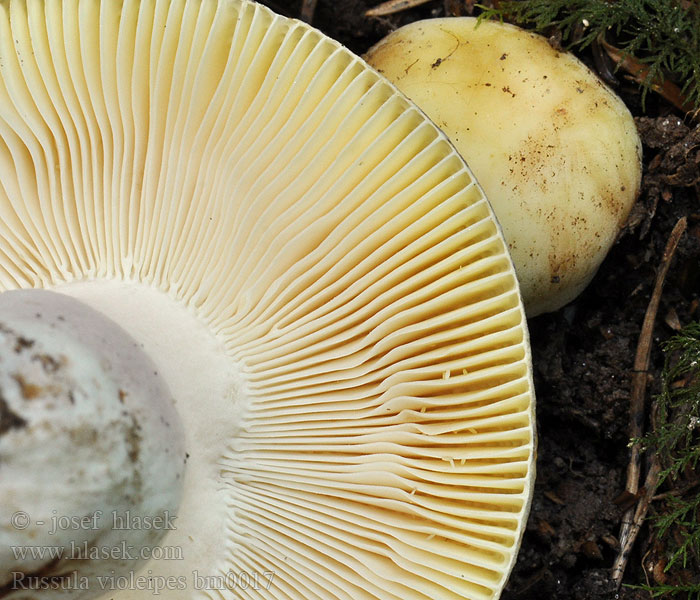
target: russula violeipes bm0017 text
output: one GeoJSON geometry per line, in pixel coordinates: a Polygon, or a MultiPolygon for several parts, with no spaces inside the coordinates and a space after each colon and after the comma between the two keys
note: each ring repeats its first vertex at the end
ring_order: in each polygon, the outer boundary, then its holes
{"type": "MultiPolygon", "coordinates": [[[[234,0],[108,1],[83,0],[11,2],[0,3],[0,284],[9,304],[16,288],[58,291],[111,318],[152,362],[162,386],[154,407],[147,396],[121,412],[83,415],[86,428],[98,431],[102,419],[128,425],[137,409],[182,425],[182,437],[168,438],[155,426],[130,433],[114,426],[115,464],[126,465],[138,434],[160,444],[151,464],[173,455],[172,480],[186,462],[177,518],[142,571],[123,577],[103,560],[105,589],[36,590],[40,598],[139,600],[152,597],[155,584],[169,600],[208,598],[441,600],[497,598],[514,561],[530,501],[534,458],[533,396],[527,332],[514,271],[492,211],[467,167],[443,135],[423,114],[358,58],[309,27],[251,3],[234,0]]],[[[58,382],[30,378],[32,365],[1,363],[8,426],[0,428],[0,497],[12,492],[14,512],[23,512],[27,493],[39,489],[51,500],[51,484],[34,470],[20,476],[31,484],[24,492],[8,488],[13,446],[39,422],[33,400],[22,398],[20,373],[34,394],[50,394],[58,382]]],[[[70,585],[91,566],[65,557],[21,566],[12,561],[0,563],[2,600],[27,597],[23,575],[70,585]]],[[[54,516],[82,518],[125,508],[82,496],[73,504],[60,502],[72,490],[66,480],[57,493],[54,516]]],[[[112,368],[97,359],[93,370],[67,379],[56,390],[56,406],[86,379],[101,381],[112,368]]],[[[0,544],[32,545],[4,511],[0,516],[0,544]]],[[[162,503],[133,504],[133,512],[165,513],[181,493],[173,483],[162,503]]],[[[58,357],[52,332],[46,342],[30,314],[7,322],[30,321],[33,344],[58,357]]],[[[87,538],[81,527],[54,539],[63,550],[87,538]]],[[[65,361],[82,363],[82,351],[65,342],[65,361]]],[[[81,469],[81,455],[62,456],[62,468],[81,469]]],[[[119,381],[103,389],[119,403],[119,381]]],[[[106,472],[98,495],[117,482],[106,472]]],[[[142,539],[132,545],[146,549],[157,540],[142,539]]],[[[82,324],[99,322],[89,311],[82,324]]]]}
{"type": "Polygon", "coordinates": [[[528,316],[554,310],[575,298],[589,283],[616,238],[638,194],[641,178],[641,144],[632,116],[622,101],[603,85],[595,75],[573,55],[552,48],[545,38],[511,25],[466,17],[418,21],[393,32],[368,51],[366,59],[410,98],[448,135],[481,184],[502,226],[516,268],[528,316]]]}

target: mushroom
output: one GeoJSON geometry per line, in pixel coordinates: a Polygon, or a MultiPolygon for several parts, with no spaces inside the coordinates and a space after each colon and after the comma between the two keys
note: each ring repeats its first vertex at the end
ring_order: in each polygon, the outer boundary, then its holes
{"type": "Polygon", "coordinates": [[[534,475],[534,401],[527,329],[512,262],[488,202],[464,162],[445,137],[424,115],[356,56],[311,28],[250,2],[236,0],[100,1],[11,1],[0,4],[0,316],[6,350],[0,363],[0,546],[0,597],[141,600],[157,593],[173,600],[197,598],[410,599],[497,598],[514,562],[529,506],[534,475]],[[48,543],[68,553],[73,542],[115,549],[117,562],[67,557],[19,566],[12,549],[47,543],[46,511],[69,525],[48,543]],[[59,453],[37,448],[31,466],[17,453],[50,421],[59,453]],[[130,510],[131,530],[123,537],[147,563],[123,561],[112,524],[130,510]],[[115,454],[84,452],[101,431],[115,454]],[[103,514],[104,542],[93,540],[90,517],[103,514]],[[144,498],[131,498],[140,474],[148,480],[144,498]],[[134,469],[135,439],[150,451],[134,469]],[[77,413],[88,436],[69,437],[77,413]],[[163,516],[155,534],[147,535],[145,522],[163,516]],[[7,506],[31,522],[28,528],[4,511],[7,506]],[[44,370],[39,353],[62,368],[44,370]],[[141,428],[130,436],[123,427],[135,421],[141,428]],[[68,478],[50,482],[49,469],[68,478]]]}
{"type": "Polygon", "coordinates": [[[551,47],[545,38],[508,24],[465,17],[418,21],[394,31],[367,52],[365,58],[422,109],[444,131],[467,162],[494,208],[513,258],[528,317],[555,310],[573,300],[588,285],[618,235],[637,197],[641,181],[641,143],[632,117],[623,102],[574,56],[551,47]]]}

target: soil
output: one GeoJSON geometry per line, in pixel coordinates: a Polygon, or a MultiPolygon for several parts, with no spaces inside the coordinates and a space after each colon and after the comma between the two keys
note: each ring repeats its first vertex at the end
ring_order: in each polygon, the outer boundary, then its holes
{"type": "MultiPolygon", "coordinates": [[[[644,146],[644,173],[641,193],[627,225],[590,286],[573,303],[556,312],[529,321],[537,392],[538,471],[531,513],[517,563],[502,600],[548,599],[575,600],[618,598],[626,600],[651,598],[649,593],[624,585],[618,593],[611,588],[611,569],[619,548],[618,534],[625,503],[621,500],[629,458],[629,407],[634,360],[640,332],[663,251],[672,228],[683,215],[688,218],[688,228],[679,245],[665,283],[654,331],[647,399],[657,393],[663,362],[662,344],[682,326],[700,317],[700,128],[652,93],[648,95],[643,109],[639,88],[618,73],[616,90],[635,116],[644,146]]],[[[361,0],[318,0],[311,24],[360,55],[394,28],[418,19],[466,14],[475,7],[472,1],[433,0],[416,8],[378,19],[363,16],[372,4],[361,0]]],[[[625,573],[624,584],[654,583],[647,557],[651,533],[646,525],[639,535],[625,573]]],[[[279,13],[298,18],[302,9],[298,1],[266,0],[266,4],[279,13]]],[[[579,57],[594,68],[593,56],[585,52],[579,57]]]]}

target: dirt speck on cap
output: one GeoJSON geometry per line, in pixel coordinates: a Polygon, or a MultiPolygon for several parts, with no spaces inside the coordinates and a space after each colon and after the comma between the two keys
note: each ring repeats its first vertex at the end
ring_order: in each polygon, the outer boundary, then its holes
{"type": "Polygon", "coordinates": [[[27,421],[12,410],[5,399],[2,395],[2,391],[0,389],[0,437],[11,430],[23,428],[27,426],[27,421]]]}

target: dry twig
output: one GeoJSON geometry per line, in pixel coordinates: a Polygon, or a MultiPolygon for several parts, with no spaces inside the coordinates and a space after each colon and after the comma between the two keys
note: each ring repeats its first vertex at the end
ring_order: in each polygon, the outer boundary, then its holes
{"type": "MultiPolygon", "coordinates": [[[[674,254],[680,240],[687,227],[687,217],[682,217],[675,225],[666,244],[656,277],[654,289],[646,312],[640,335],[635,358],[630,403],[630,437],[635,440],[643,435],[644,413],[647,378],[650,359],[653,329],[659,306],[664,283],[674,254]]],[[[617,589],[620,586],[628,558],[642,522],[646,515],[658,478],[660,467],[654,465],[647,476],[643,493],[636,506],[627,510],[623,516],[620,537],[620,549],[612,571],[612,579],[617,589]],[[654,488],[649,487],[653,483],[654,488]]],[[[638,496],[641,467],[641,449],[638,443],[631,446],[630,460],[627,473],[626,492],[632,496],[638,496]]],[[[658,459],[653,463],[658,466],[658,459]]]]}
{"type": "Polygon", "coordinates": [[[700,478],[696,478],[688,482],[681,486],[663,493],[657,494],[651,499],[655,501],[663,500],[670,497],[674,496],[678,496],[684,494],[695,487],[700,486],[700,478]]]}
{"type": "Polygon", "coordinates": [[[625,534],[620,536],[620,549],[613,568],[612,577],[616,589],[620,588],[622,577],[638,534],[645,519],[655,491],[658,484],[661,471],[661,467],[658,458],[654,455],[649,471],[646,476],[645,483],[636,506],[629,510],[632,514],[629,527],[625,534]]]}
{"type": "Polygon", "coordinates": [[[368,10],[364,14],[368,17],[375,17],[391,15],[399,12],[425,4],[431,0],[388,0],[368,10]]]}
{"type": "Polygon", "coordinates": [[[646,85],[684,113],[690,114],[695,118],[695,108],[692,102],[689,101],[678,86],[668,79],[661,80],[657,79],[649,80],[650,71],[648,67],[631,55],[610,44],[601,37],[597,40],[613,61],[621,68],[629,74],[636,83],[646,85]]]}

